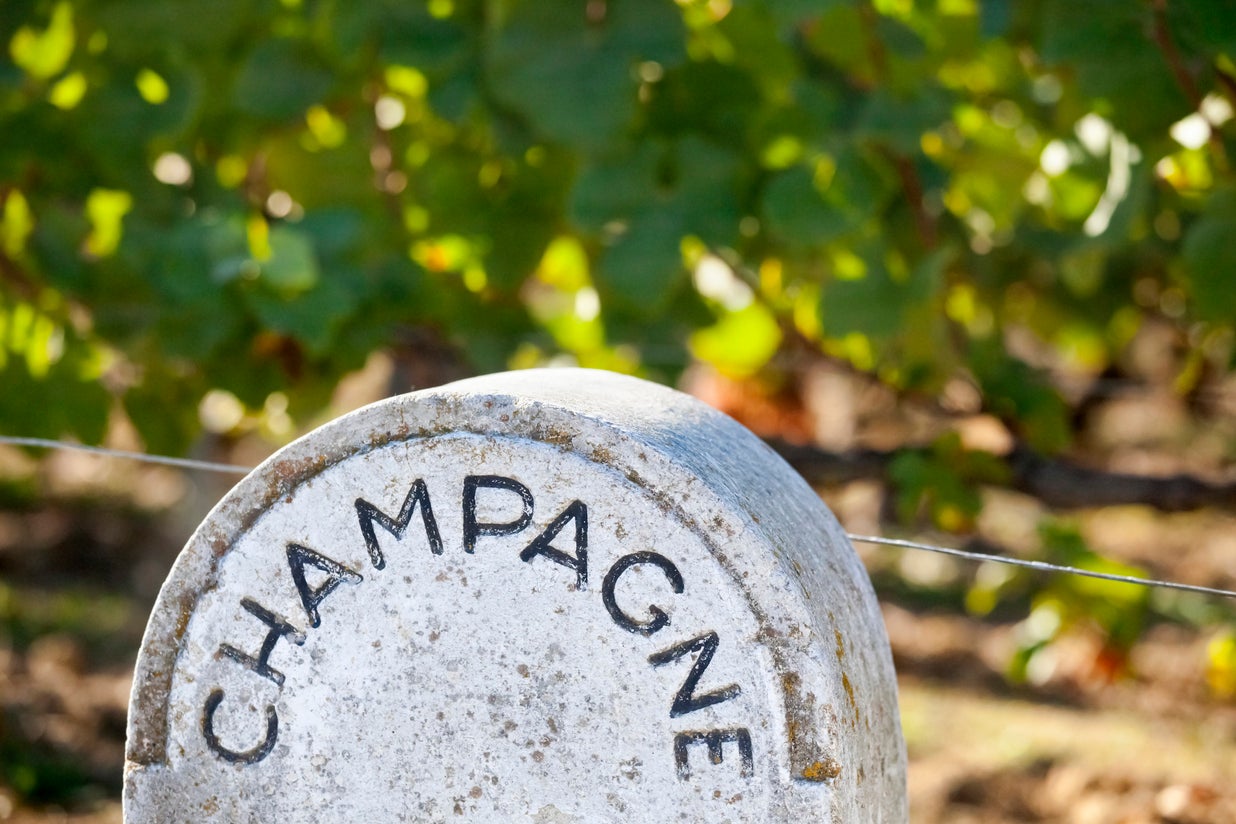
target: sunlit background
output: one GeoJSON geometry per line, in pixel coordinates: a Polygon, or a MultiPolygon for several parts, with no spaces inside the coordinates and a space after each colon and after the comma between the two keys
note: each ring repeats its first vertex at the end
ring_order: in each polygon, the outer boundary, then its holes
{"type": "MultiPolygon", "coordinates": [[[[585,2],[410,0],[3,0],[0,24],[0,432],[250,465],[335,414],[391,394],[497,369],[575,365],[632,373],[690,390],[765,435],[821,492],[848,528],[1100,570],[1236,589],[1236,174],[1236,2],[1220,0],[1007,3],[972,0],[589,0],[585,2]]],[[[1225,601],[860,545],[881,596],[901,678],[914,821],[1236,822],[1236,612],[1225,601]]],[[[233,479],[96,457],[0,448],[0,821],[116,821],[129,671],[155,590],[187,534],[233,479]]]]}

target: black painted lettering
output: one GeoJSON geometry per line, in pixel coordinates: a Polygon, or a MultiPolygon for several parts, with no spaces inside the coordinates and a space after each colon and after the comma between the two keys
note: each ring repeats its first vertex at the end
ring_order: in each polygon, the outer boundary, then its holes
{"type": "Polygon", "coordinates": [[[683,780],[689,779],[691,772],[688,759],[689,747],[694,744],[706,743],[710,763],[715,765],[723,763],[723,745],[727,743],[735,743],[738,748],[741,761],[740,771],[743,778],[750,778],[754,772],[752,740],[747,728],[734,728],[720,730],[680,732],[676,735],[674,741],[674,756],[678,777],[683,780]]]}
{"type": "Polygon", "coordinates": [[[693,653],[697,656],[685,681],[675,696],[670,712],[670,717],[675,718],[734,698],[740,694],[739,685],[732,685],[701,695],[695,695],[695,690],[712,659],[719,644],[717,632],[708,633],[652,655],[648,659],[651,664],[658,667],[693,653]]]}
{"type": "Polygon", "coordinates": [[[587,587],[588,567],[587,542],[587,508],[581,501],[575,500],[550,523],[548,527],[527,546],[520,554],[521,561],[530,562],[536,555],[542,555],[552,561],[575,571],[577,578],[577,588],[584,591],[587,587]],[[574,557],[552,546],[552,541],[570,520],[575,522],[574,534],[575,554],[574,557]]]}
{"type": "Polygon", "coordinates": [[[427,487],[424,479],[417,479],[410,489],[397,516],[393,518],[365,500],[358,498],[354,504],[373,567],[380,569],[385,568],[385,559],[376,536],[375,523],[401,541],[418,505],[420,509],[422,521],[431,552],[437,555],[443,554],[443,544],[431,505],[427,487]]]}
{"type": "Polygon", "coordinates": [[[289,543],[286,550],[288,562],[294,582],[312,627],[317,628],[321,623],[318,606],[330,593],[342,583],[354,584],[363,581],[362,576],[355,572],[305,546],[289,543]],[[305,571],[306,564],[326,573],[326,580],[316,588],[311,588],[307,581],[305,571]]]}
{"type": "Polygon", "coordinates": [[[602,600],[612,619],[621,627],[631,632],[646,636],[650,636],[670,623],[669,616],[655,605],[649,605],[648,610],[651,617],[646,621],[639,621],[624,613],[617,604],[615,592],[619,580],[624,572],[635,565],[650,564],[661,569],[670,583],[674,593],[681,594],[684,590],[684,580],[678,569],[670,560],[655,552],[645,551],[622,556],[609,570],[602,583],[602,600]]]}
{"type": "Polygon", "coordinates": [[[469,553],[474,553],[477,539],[481,536],[500,536],[514,534],[526,528],[531,521],[533,513],[533,496],[526,486],[510,478],[492,475],[468,476],[464,479],[462,506],[464,550],[469,553]],[[522,514],[516,520],[506,523],[486,523],[477,521],[477,504],[476,495],[479,488],[506,490],[517,493],[522,501],[522,514]]]}
{"type": "Polygon", "coordinates": [[[279,618],[252,599],[243,598],[240,603],[243,608],[267,625],[269,629],[258,655],[254,657],[228,644],[221,644],[219,648],[220,653],[280,686],[284,683],[285,677],[281,672],[270,667],[268,661],[278,640],[282,637],[286,637],[298,646],[305,642],[306,636],[289,623],[279,618]]]}
{"type": "Polygon", "coordinates": [[[202,723],[202,731],[208,748],[219,757],[228,762],[246,765],[257,763],[268,756],[276,743],[278,730],[278,718],[274,706],[268,705],[266,709],[267,727],[265,738],[252,749],[241,751],[230,750],[221,743],[214,730],[214,716],[224,698],[224,691],[216,688],[207,698],[204,708],[202,723]]]}

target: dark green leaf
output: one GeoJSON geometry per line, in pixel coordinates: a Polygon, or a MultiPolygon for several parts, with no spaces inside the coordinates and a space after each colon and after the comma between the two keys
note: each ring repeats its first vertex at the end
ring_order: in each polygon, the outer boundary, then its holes
{"type": "Polygon", "coordinates": [[[638,87],[637,66],[643,62],[654,62],[669,68],[684,57],[682,18],[676,6],[667,0],[642,0],[573,6],[569,15],[556,6],[533,0],[511,0],[491,30],[484,55],[488,82],[502,101],[525,114],[536,131],[548,138],[587,147],[610,145],[632,122],[638,87]]]}
{"type": "Polygon", "coordinates": [[[1196,313],[1201,318],[1218,323],[1231,324],[1236,321],[1236,210],[1223,211],[1216,209],[1214,213],[1208,214],[1191,227],[1183,244],[1183,257],[1196,313]]]}
{"type": "Polygon", "coordinates": [[[325,98],[334,84],[334,77],[329,66],[305,42],[286,38],[274,38],[258,45],[247,57],[242,65],[234,91],[236,106],[244,113],[261,119],[284,120],[302,116],[307,108],[325,98]]]}
{"type": "Polygon", "coordinates": [[[861,221],[861,212],[826,198],[816,185],[813,170],[799,166],[777,175],[769,183],[764,192],[762,202],[764,218],[770,231],[782,242],[792,248],[809,248],[827,243],[855,229],[861,221]]]}

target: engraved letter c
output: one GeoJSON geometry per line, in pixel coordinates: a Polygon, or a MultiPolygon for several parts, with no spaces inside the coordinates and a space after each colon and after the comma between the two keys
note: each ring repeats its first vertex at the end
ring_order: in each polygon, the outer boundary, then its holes
{"type": "Polygon", "coordinates": [[[230,750],[223,746],[214,731],[214,715],[225,696],[223,690],[215,688],[207,699],[204,707],[202,730],[207,745],[211,751],[224,760],[236,764],[249,765],[259,762],[268,756],[276,743],[278,730],[278,718],[273,704],[266,707],[267,720],[267,730],[265,740],[250,750],[239,752],[230,750]]]}

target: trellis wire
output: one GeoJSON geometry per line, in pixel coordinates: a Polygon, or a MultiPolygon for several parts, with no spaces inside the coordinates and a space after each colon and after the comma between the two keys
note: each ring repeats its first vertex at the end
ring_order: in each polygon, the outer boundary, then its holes
{"type": "Polygon", "coordinates": [[[133,460],[146,463],[165,465],[185,469],[222,473],[247,474],[253,467],[156,455],[40,438],[8,436],[0,434],[0,444],[39,448],[78,451],[110,457],[133,460]]]}
{"type": "Polygon", "coordinates": [[[1236,592],[1227,590],[1183,583],[1115,574],[1077,568],[1040,561],[981,553],[906,540],[846,533],[851,541],[933,552],[979,562],[992,562],[1047,572],[1069,574],[1109,581],[1236,598],[1236,592]]]}
{"type": "MultiPolygon", "coordinates": [[[[1236,599],[1236,591],[1155,579],[1121,575],[1077,568],[1040,561],[988,554],[908,540],[846,533],[850,541],[943,554],[975,562],[990,562],[1058,574],[1068,574],[1121,583],[1169,589],[1236,599]]],[[[233,474],[248,474],[254,467],[231,464],[171,457],[48,439],[0,435],[0,444],[38,448],[77,451],[109,457],[198,471],[233,474]]]]}

